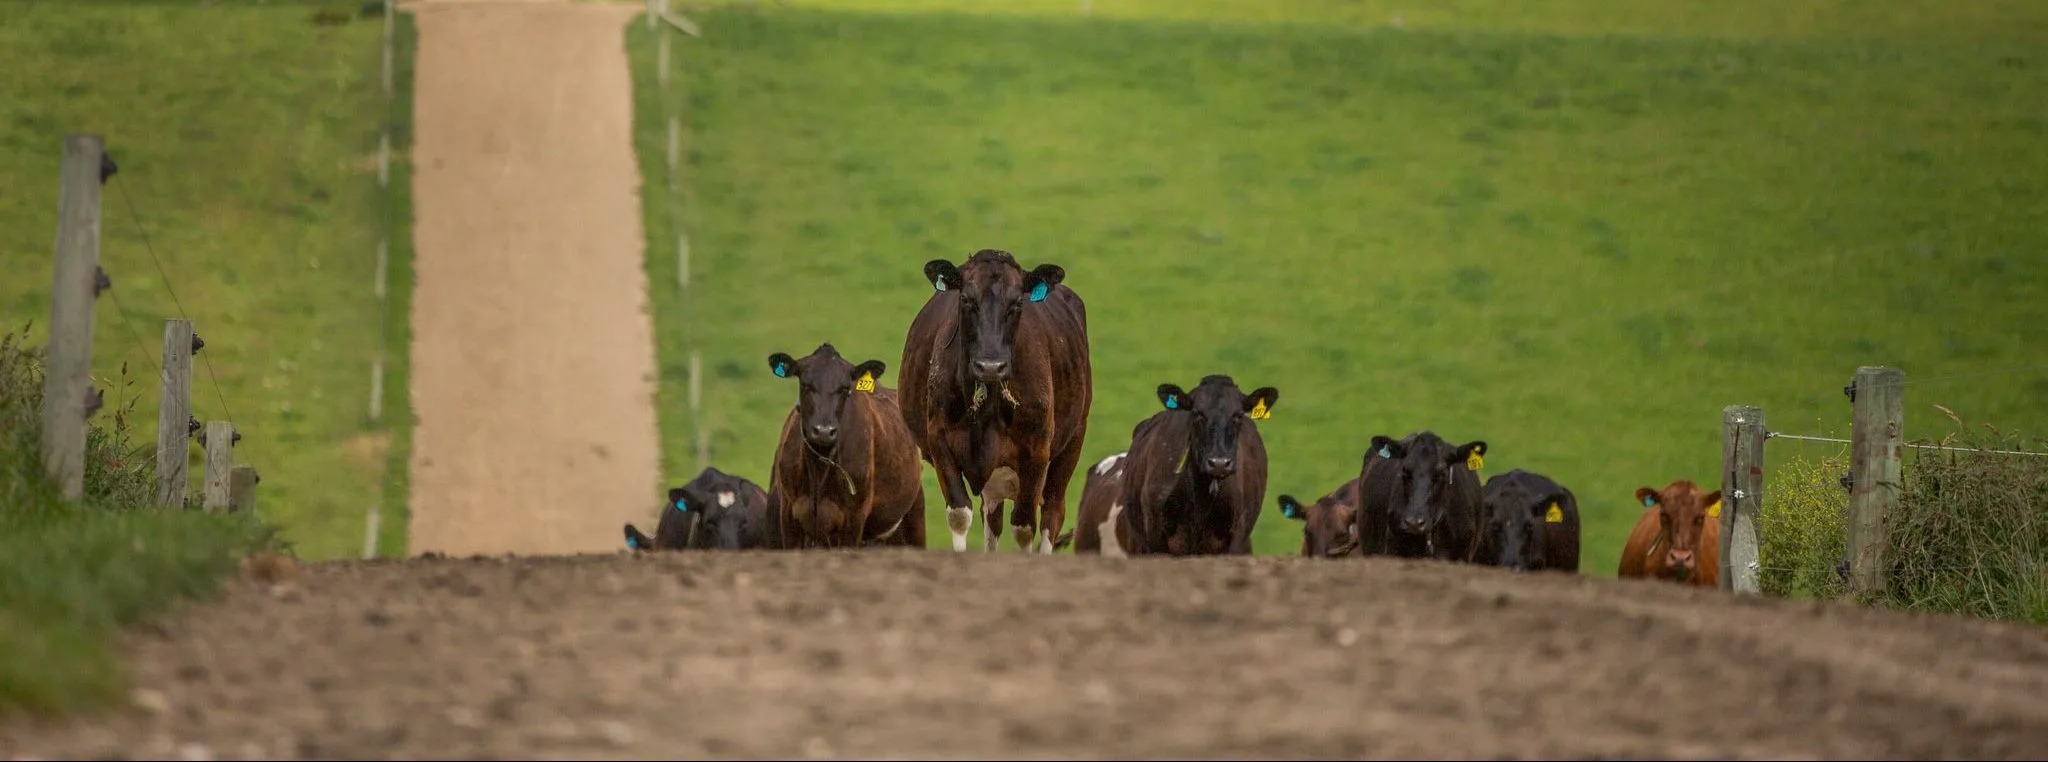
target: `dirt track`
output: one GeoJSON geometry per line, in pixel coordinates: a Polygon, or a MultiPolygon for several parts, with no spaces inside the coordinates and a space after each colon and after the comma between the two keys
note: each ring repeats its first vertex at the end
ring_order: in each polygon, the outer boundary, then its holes
{"type": "Polygon", "coordinates": [[[1308,561],[1296,558],[1166,560],[872,551],[831,553],[410,561],[312,567],[282,592],[242,580],[224,602],[196,607],[159,631],[130,637],[145,710],[71,726],[0,725],[0,748],[24,755],[160,757],[174,755],[391,758],[966,757],[1341,757],[2038,758],[2048,751],[2048,629],[1781,601],[1735,600],[1676,586],[1394,561],[1308,561]]]}
{"type": "Polygon", "coordinates": [[[600,551],[618,547],[621,522],[644,519],[660,499],[654,356],[638,192],[640,178],[631,143],[631,94],[623,31],[637,6],[558,2],[442,2],[409,4],[419,30],[414,191],[417,284],[414,298],[411,395],[419,418],[412,446],[410,552],[554,553],[600,551]]]}

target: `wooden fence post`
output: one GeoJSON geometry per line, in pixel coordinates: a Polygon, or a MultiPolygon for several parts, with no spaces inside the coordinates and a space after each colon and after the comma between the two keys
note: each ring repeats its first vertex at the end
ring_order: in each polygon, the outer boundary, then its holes
{"type": "Polygon", "coordinates": [[[188,475],[188,439],[192,436],[190,406],[191,361],[200,346],[190,320],[168,319],[165,323],[160,385],[161,390],[158,429],[157,470],[157,504],[162,507],[182,508],[187,493],[188,475]]]}
{"type": "Polygon", "coordinates": [[[212,421],[207,423],[201,435],[201,442],[206,454],[203,507],[211,512],[229,508],[231,504],[231,486],[232,454],[231,449],[240,436],[230,422],[212,421]]]}
{"type": "Polygon", "coordinates": [[[1719,589],[1738,593],[1759,594],[1759,537],[1757,523],[1763,504],[1763,453],[1766,432],[1764,410],[1751,406],[1728,406],[1724,411],[1722,503],[1719,573],[1719,589]]]}
{"type": "Polygon", "coordinates": [[[97,135],[71,135],[64,138],[63,147],[50,324],[41,415],[41,453],[46,471],[65,500],[76,501],[83,497],[87,416],[97,407],[89,384],[95,304],[98,292],[109,284],[99,266],[101,187],[108,173],[103,171],[103,140],[97,135]]]}
{"type": "Polygon", "coordinates": [[[1867,366],[1858,368],[1848,392],[1853,406],[1853,427],[1851,453],[1851,482],[1847,531],[1847,551],[1852,587],[1860,593],[1874,593],[1884,589],[1888,575],[1888,540],[1885,523],[1897,506],[1902,474],[1903,402],[1904,373],[1896,368],[1867,366]]]}
{"type": "Polygon", "coordinates": [[[248,465],[237,465],[232,468],[229,489],[229,511],[234,512],[256,512],[256,487],[260,482],[260,477],[255,467],[248,465]]]}

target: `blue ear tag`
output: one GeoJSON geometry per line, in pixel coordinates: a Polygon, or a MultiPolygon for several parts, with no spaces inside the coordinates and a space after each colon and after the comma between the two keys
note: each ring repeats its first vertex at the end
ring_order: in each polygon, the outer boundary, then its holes
{"type": "Polygon", "coordinates": [[[675,508],[679,511],[688,511],[685,500],[679,499],[675,503],[675,508]]]}
{"type": "Polygon", "coordinates": [[[1645,496],[1642,500],[1644,507],[1652,507],[1654,504],[1654,496],[1645,496]]]}
{"type": "Polygon", "coordinates": [[[1041,302],[1047,297],[1049,289],[1048,283],[1040,282],[1035,285],[1030,293],[1030,300],[1034,302],[1041,302]]]}
{"type": "Polygon", "coordinates": [[[1390,450],[1386,445],[1382,445],[1377,454],[1382,458],[1391,459],[1391,454],[1390,450]]]}
{"type": "Polygon", "coordinates": [[[1178,405],[1177,396],[1173,395],[1168,395],[1165,400],[1165,407],[1170,410],[1178,409],[1178,405]]]}
{"type": "Polygon", "coordinates": [[[778,364],[774,366],[773,371],[776,376],[786,378],[787,374],[786,365],[778,363],[778,364]]]}
{"type": "Polygon", "coordinates": [[[934,278],[934,283],[935,287],[938,292],[943,292],[947,290],[947,287],[945,281],[945,276],[941,275],[934,278]]]}
{"type": "Polygon", "coordinates": [[[1298,511],[1295,505],[1291,503],[1289,503],[1282,506],[1283,512],[1283,516],[1290,519],[1297,517],[1298,511]]]}
{"type": "Polygon", "coordinates": [[[639,549],[639,545],[637,539],[631,536],[627,536],[627,545],[630,550],[635,550],[639,549]]]}

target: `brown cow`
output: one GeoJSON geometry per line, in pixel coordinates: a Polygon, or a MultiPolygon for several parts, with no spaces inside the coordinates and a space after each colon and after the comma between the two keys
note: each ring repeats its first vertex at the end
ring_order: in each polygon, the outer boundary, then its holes
{"type": "Polygon", "coordinates": [[[1628,537],[1620,560],[1618,576],[1622,578],[1653,578],[1708,587],[1717,586],[1720,543],[1720,491],[1704,492],[1693,481],[1680,479],[1659,491],[1643,486],[1636,491],[1637,498],[1646,508],[1628,537]]]}
{"type": "Polygon", "coordinates": [[[1207,375],[1191,394],[1172,384],[1161,384],[1156,391],[1165,408],[1136,428],[1126,464],[1122,518],[1132,531],[1136,552],[1178,555],[1251,554],[1250,538],[1262,507],[1267,477],[1267,457],[1256,422],[1267,417],[1277,401],[1277,389],[1265,386],[1245,395],[1228,375],[1207,375]]]}
{"type": "Polygon", "coordinates": [[[1304,522],[1301,554],[1306,557],[1342,557],[1352,555],[1358,548],[1357,518],[1361,477],[1356,477],[1309,505],[1304,506],[1292,494],[1279,495],[1278,501],[1283,517],[1304,522]]]}
{"type": "Polygon", "coordinates": [[[1134,548],[1134,539],[1122,520],[1124,506],[1120,503],[1128,451],[1107,456],[1088,471],[1079,504],[1075,528],[1056,545],[1063,546],[1071,540],[1075,554],[1097,554],[1114,557],[1129,556],[1134,548]]]}
{"type": "Polygon", "coordinates": [[[1015,471],[1020,484],[1011,520],[1017,545],[1050,554],[1065,522],[1065,492],[1080,458],[1092,396],[1092,374],[1084,304],[1079,295],[1063,284],[1064,269],[1047,263],[1026,271],[1006,252],[984,248],[957,266],[945,259],[928,261],[923,271],[935,290],[908,328],[899,374],[903,398],[901,413],[925,461],[932,463],[945,503],[955,551],[964,551],[973,516],[970,495],[982,496],[984,551],[997,550],[1004,501],[984,492],[991,476],[1004,469],[1015,471]]]}
{"type": "Polygon", "coordinates": [[[769,356],[769,366],[777,377],[798,379],[800,387],[797,403],[785,419],[774,461],[770,491],[779,506],[779,526],[783,548],[825,547],[852,548],[878,544],[901,545],[921,549],[925,546],[924,495],[916,447],[902,422],[895,391],[879,383],[886,364],[876,359],[853,366],[827,342],[799,361],[780,351],[769,356]]]}

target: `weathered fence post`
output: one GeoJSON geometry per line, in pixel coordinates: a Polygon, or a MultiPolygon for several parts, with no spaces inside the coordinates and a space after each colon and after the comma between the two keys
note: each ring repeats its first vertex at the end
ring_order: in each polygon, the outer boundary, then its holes
{"type": "Polygon", "coordinates": [[[232,468],[229,489],[229,511],[234,512],[249,512],[253,514],[256,510],[256,487],[260,482],[260,477],[255,467],[248,465],[237,465],[232,468]]]}
{"type": "Polygon", "coordinates": [[[188,480],[188,440],[192,435],[190,409],[191,364],[193,356],[201,346],[190,321],[179,319],[165,320],[158,431],[157,468],[157,504],[162,507],[179,508],[184,504],[188,480]]]}
{"type": "Polygon", "coordinates": [[[1847,553],[1853,589],[1866,594],[1884,589],[1888,573],[1888,540],[1885,522],[1897,506],[1902,475],[1903,401],[1904,372],[1892,367],[1859,367],[1847,392],[1853,407],[1853,427],[1851,453],[1851,482],[1847,528],[1847,553]]]}
{"type": "Polygon", "coordinates": [[[75,502],[83,497],[87,416],[98,406],[89,385],[95,302],[99,292],[109,284],[99,266],[101,187],[110,172],[103,171],[104,154],[102,137],[94,135],[70,135],[64,139],[60,175],[60,190],[49,338],[45,361],[45,380],[41,414],[41,453],[47,474],[59,488],[61,498],[75,502]]]}
{"type": "Polygon", "coordinates": [[[231,504],[231,490],[232,448],[240,436],[231,423],[220,421],[212,421],[207,423],[201,435],[206,458],[206,470],[204,475],[203,506],[206,510],[217,511],[229,508],[231,504]]]}
{"type": "Polygon", "coordinates": [[[1751,406],[1730,406],[1724,409],[1723,430],[1723,467],[1720,553],[1719,586],[1722,590],[1753,594],[1760,592],[1758,519],[1763,506],[1763,454],[1766,430],[1763,409],[1751,406]]]}

